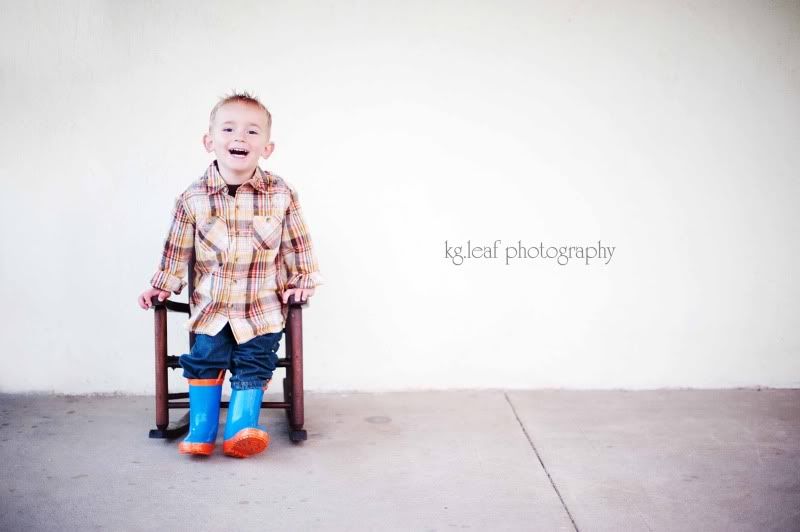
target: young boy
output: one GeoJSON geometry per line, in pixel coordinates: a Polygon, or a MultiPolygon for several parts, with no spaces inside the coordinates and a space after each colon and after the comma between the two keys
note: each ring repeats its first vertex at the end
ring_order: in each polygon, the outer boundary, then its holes
{"type": "Polygon", "coordinates": [[[231,394],[222,448],[226,455],[243,458],[266,450],[270,436],[258,423],[263,395],[276,367],[278,346],[288,311],[287,300],[293,293],[296,299],[305,302],[322,280],[295,190],[279,177],[258,167],[259,158],[268,159],[275,147],[270,141],[271,115],[259,100],[245,92],[225,97],[211,111],[208,133],[203,136],[204,147],[217,156],[203,176],[190,185],[176,200],[160,264],[147,289],[139,297],[139,306],[149,310],[153,295],[163,302],[171,292],[179,294],[185,286],[189,259],[195,253],[194,290],[190,302],[191,315],[185,327],[196,334],[191,352],[178,358],[189,384],[190,410],[190,433],[178,446],[182,454],[211,455],[217,435],[221,391],[226,369],[231,369],[231,394]]]}

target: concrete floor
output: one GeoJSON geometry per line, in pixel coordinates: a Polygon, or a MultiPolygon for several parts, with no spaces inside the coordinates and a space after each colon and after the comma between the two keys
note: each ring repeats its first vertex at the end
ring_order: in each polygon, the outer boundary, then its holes
{"type": "Polygon", "coordinates": [[[283,410],[263,410],[261,419],[271,432],[272,442],[266,453],[246,460],[229,459],[219,452],[208,459],[178,455],[175,441],[147,439],[153,420],[153,398],[0,395],[0,530],[133,530],[410,531],[649,531],[800,531],[800,390],[607,391],[490,391],[306,394],[306,443],[290,443],[283,410]]]}

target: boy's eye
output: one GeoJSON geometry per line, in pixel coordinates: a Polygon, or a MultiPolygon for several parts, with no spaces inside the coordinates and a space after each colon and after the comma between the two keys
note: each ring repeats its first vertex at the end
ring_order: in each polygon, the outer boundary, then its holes
{"type": "MultiPolygon", "coordinates": [[[[228,127],[224,127],[223,129],[222,127],[222,131],[227,132],[232,131],[232,128],[228,127]]],[[[254,134],[258,134],[258,131],[252,130],[250,130],[249,133],[254,134]]]]}

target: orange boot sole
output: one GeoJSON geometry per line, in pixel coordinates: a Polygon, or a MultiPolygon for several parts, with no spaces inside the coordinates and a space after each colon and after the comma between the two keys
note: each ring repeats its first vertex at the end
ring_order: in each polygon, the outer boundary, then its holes
{"type": "Polygon", "coordinates": [[[223,451],[226,455],[239,458],[249,457],[262,452],[266,450],[269,444],[270,438],[268,432],[253,428],[247,428],[241,430],[228,440],[224,441],[223,447],[223,451]]]}
{"type": "Polygon", "coordinates": [[[180,442],[178,446],[179,453],[184,454],[188,454],[208,456],[212,454],[215,446],[215,443],[202,443],[180,442]]]}

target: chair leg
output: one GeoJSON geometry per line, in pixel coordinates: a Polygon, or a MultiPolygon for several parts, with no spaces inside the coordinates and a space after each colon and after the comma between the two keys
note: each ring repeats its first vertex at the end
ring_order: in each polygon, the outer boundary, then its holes
{"type": "Polygon", "coordinates": [[[155,374],[156,378],[155,387],[155,407],[156,425],[158,429],[162,431],[166,429],[169,423],[168,396],[167,355],[167,310],[165,306],[155,308],[155,374]]]}
{"type": "Polygon", "coordinates": [[[189,411],[177,421],[169,423],[169,396],[167,366],[167,310],[165,306],[158,306],[154,309],[155,323],[155,406],[156,428],[149,431],[149,438],[167,439],[176,438],[186,433],[189,428],[189,411]]]}
{"type": "Polygon", "coordinates": [[[170,422],[168,426],[164,429],[151,429],[149,435],[150,438],[166,439],[172,439],[180,437],[184,435],[189,431],[190,421],[190,412],[187,411],[182,417],[175,421],[170,422]]]}
{"type": "Polygon", "coordinates": [[[290,440],[296,443],[307,439],[307,432],[303,429],[304,419],[303,360],[302,329],[302,312],[300,307],[290,307],[289,311],[287,331],[287,351],[290,357],[290,365],[287,372],[287,376],[284,380],[284,392],[285,400],[291,405],[287,410],[289,424],[290,440]]]}

